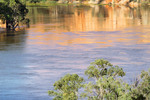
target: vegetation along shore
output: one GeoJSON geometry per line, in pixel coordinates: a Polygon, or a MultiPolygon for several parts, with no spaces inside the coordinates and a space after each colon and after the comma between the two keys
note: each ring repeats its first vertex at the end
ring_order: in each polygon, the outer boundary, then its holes
{"type": "Polygon", "coordinates": [[[133,6],[146,5],[150,5],[150,0],[21,0],[24,2],[28,5],[45,5],[49,6],[47,5],[60,4],[83,4],[87,5],[92,4],[101,4],[99,5],[103,4],[102,5],[106,4],[111,5],[113,4],[118,5],[124,5],[133,6]]]}

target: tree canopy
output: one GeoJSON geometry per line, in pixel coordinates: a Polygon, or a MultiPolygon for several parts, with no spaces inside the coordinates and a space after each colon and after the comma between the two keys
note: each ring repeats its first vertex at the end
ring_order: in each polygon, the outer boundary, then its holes
{"type": "Polygon", "coordinates": [[[136,78],[135,82],[131,84],[126,83],[120,78],[124,76],[125,76],[125,71],[124,73],[123,69],[118,66],[113,66],[109,61],[102,59],[98,59],[91,63],[91,65],[85,71],[85,75],[87,75],[90,80],[84,81],[84,79],[78,75],[76,74],[68,74],[63,77],[59,80],[54,83],[54,88],[56,91],[51,90],[49,91],[48,92],[50,96],[54,96],[54,99],[52,100],[78,100],[80,97],[80,99],[96,100],[150,100],[150,70],[146,72],[147,71],[142,71],[140,77],[136,78]],[[84,89],[83,93],[79,92],[79,89],[84,89]]]}
{"type": "Polygon", "coordinates": [[[15,30],[16,27],[19,26],[19,22],[23,22],[23,21],[27,20],[25,17],[28,12],[28,9],[27,9],[25,4],[24,4],[18,0],[5,0],[4,2],[0,2],[0,19],[2,19],[5,23],[6,21],[6,28],[10,30],[10,29],[15,30]]]}
{"type": "Polygon", "coordinates": [[[59,91],[58,92],[54,91],[48,91],[49,95],[53,96],[57,96],[53,99],[56,100],[77,100],[78,98],[78,92],[79,88],[81,88],[83,84],[81,84],[85,81],[84,80],[81,76],[80,78],[77,74],[68,74],[66,75],[58,81],[57,80],[54,84],[55,90],[59,91]]]}

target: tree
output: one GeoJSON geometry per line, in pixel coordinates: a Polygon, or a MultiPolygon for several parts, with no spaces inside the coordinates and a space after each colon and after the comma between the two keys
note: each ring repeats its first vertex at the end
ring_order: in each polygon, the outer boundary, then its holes
{"type": "Polygon", "coordinates": [[[22,21],[29,20],[25,18],[25,17],[28,12],[28,10],[24,4],[23,4],[18,0],[5,0],[5,1],[4,3],[0,3],[0,18],[4,21],[6,21],[6,29],[11,30],[9,29],[15,30],[16,27],[19,26],[19,22],[24,22],[22,21]]]}
{"type": "Polygon", "coordinates": [[[91,64],[85,72],[85,75],[87,75],[89,79],[90,78],[94,78],[96,81],[103,76],[110,77],[108,76],[113,76],[114,77],[119,76],[123,77],[125,74],[125,73],[122,68],[120,68],[117,66],[113,66],[109,61],[102,59],[96,59],[98,60],[94,60],[96,61],[91,63],[91,64]]]}
{"type": "Polygon", "coordinates": [[[87,78],[92,78],[95,80],[92,82],[87,83],[89,84],[85,84],[85,93],[82,94],[83,97],[87,97],[90,100],[115,100],[119,98],[121,98],[120,95],[125,93],[121,93],[127,90],[122,86],[126,84],[122,84],[122,83],[121,79],[117,79],[117,77],[121,76],[122,78],[125,74],[125,73],[122,68],[120,68],[117,66],[113,66],[109,61],[101,59],[97,59],[99,60],[95,60],[95,62],[92,62],[90,66],[89,66],[85,72],[85,76],[86,75],[89,77],[87,78]]]}
{"type": "Polygon", "coordinates": [[[42,0],[27,0],[31,3],[38,3],[42,0]]]}
{"type": "Polygon", "coordinates": [[[54,85],[56,91],[48,91],[48,94],[52,96],[54,96],[56,97],[52,100],[77,100],[78,98],[78,90],[83,86],[82,83],[83,81],[84,83],[84,79],[81,77],[80,77],[76,74],[68,74],[66,75],[58,81],[55,82],[54,85]]]}
{"type": "Polygon", "coordinates": [[[90,81],[87,82],[83,84],[84,80],[84,79],[80,77],[76,74],[71,74],[73,75],[68,74],[59,80],[60,81],[55,82],[54,86],[56,91],[49,91],[49,95],[54,96],[55,96],[54,100],[77,100],[79,97],[78,91],[80,88],[84,88],[84,92],[80,94],[80,97],[83,98],[90,100],[150,100],[150,68],[148,72],[144,71],[142,71],[140,77],[135,80],[134,84],[130,85],[122,81],[120,77],[126,76],[125,75],[125,73],[122,68],[121,68],[117,66],[113,66],[109,61],[102,59],[98,59],[91,63],[91,64],[87,69],[85,72],[85,76],[86,74],[90,80],[90,81]]]}
{"type": "Polygon", "coordinates": [[[131,96],[132,100],[150,100],[150,68],[149,71],[145,72],[147,71],[142,71],[140,77],[138,78],[136,78],[136,80],[132,86],[130,90],[129,95],[131,96]]]}

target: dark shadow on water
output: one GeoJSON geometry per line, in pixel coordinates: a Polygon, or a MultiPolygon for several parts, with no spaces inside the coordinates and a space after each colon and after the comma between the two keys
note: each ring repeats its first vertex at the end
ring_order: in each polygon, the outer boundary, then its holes
{"type": "Polygon", "coordinates": [[[0,51],[3,50],[7,50],[18,49],[16,48],[24,49],[21,47],[25,47],[23,45],[25,44],[26,38],[26,30],[12,31],[13,30],[9,31],[4,31],[0,33],[0,51]]]}

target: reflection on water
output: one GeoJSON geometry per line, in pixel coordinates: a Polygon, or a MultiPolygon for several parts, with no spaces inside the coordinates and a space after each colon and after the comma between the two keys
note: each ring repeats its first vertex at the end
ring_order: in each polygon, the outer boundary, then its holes
{"type": "Polygon", "coordinates": [[[23,49],[24,47],[25,42],[26,38],[24,34],[26,33],[25,30],[21,30],[23,31],[13,32],[4,32],[6,31],[0,32],[0,50],[6,50],[19,49],[17,48],[23,49]],[[13,49],[10,49],[11,48],[13,49]]]}
{"type": "Polygon", "coordinates": [[[127,75],[124,79],[129,80],[142,70],[148,70],[150,63],[150,45],[150,7],[132,8],[127,7],[123,7],[96,6],[98,5],[90,6],[83,6],[77,7],[70,5],[66,6],[38,7],[29,7],[30,12],[28,15],[31,21],[31,27],[25,31],[21,34],[13,35],[4,34],[0,34],[0,90],[0,100],[51,100],[52,98],[47,95],[47,91],[53,88],[52,84],[62,76],[67,73],[77,73],[83,77],[84,71],[91,62],[98,58],[103,58],[108,60],[114,64],[121,66],[125,70],[127,75]]]}
{"type": "Polygon", "coordinates": [[[57,45],[67,46],[68,45],[77,46],[72,44],[89,44],[96,43],[100,45],[105,47],[108,46],[112,46],[113,43],[120,42],[125,42],[125,44],[149,43],[150,42],[148,37],[149,33],[150,17],[150,7],[148,8],[143,7],[139,8],[131,8],[123,6],[119,7],[99,6],[96,5],[92,7],[82,7],[62,6],[58,6],[47,8],[32,8],[30,9],[32,14],[35,13],[33,19],[35,20],[31,20],[31,23],[37,25],[32,25],[32,31],[31,29],[33,35],[29,37],[30,39],[37,40],[39,41],[33,42],[31,43],[33,44],[41,44],[57,46],[58,47],[57,45]],[[97,34],[93,34],[93,31],[119,31],[121,30],[122,31],[118,34],[114,32],[116,34],[106,34],[106,32],[97,32],[97,34]],[[134,40],[128,37],[141,37],[134,40]],[[125,32],[133,32],[137,34],[128,34],[125,32]],[[89,32],[87,34],[87,31],[91,31],[89,32]],[[142,33],[140,32],[144,32],[144,34],[142,33]],[[42,34],[40,33],[44,33],[44,35],[42,34]],[[47,42],[50,41],[52,42],[47,42]]]}
{"type": "Polygon", "coordinates": [[[42,25],[37,25],[37,27],[38,27],[40,31],[46,31],[46,28],[51,28],[51,30],[60,30],[61,32],[64,31],[98,31],[107,30],[112,31],[128,27],[133,26],[146,25],[150,25],[150,7],[132,8],[127,7],[123,6],[119,7],[120,6],[113,7],[107,6],[109,5],[103,6],[93,5],[95,6],[87,7],[82,7],[62,6],[58,6],[47,8],[31,8],[30,13],[35,15],[31,18],[31,23],[35,24],[49,24],[44,26],[42,25]],[[50,23],[52,24],[56,24],[54,25],[50,25],[50,23]]]}

